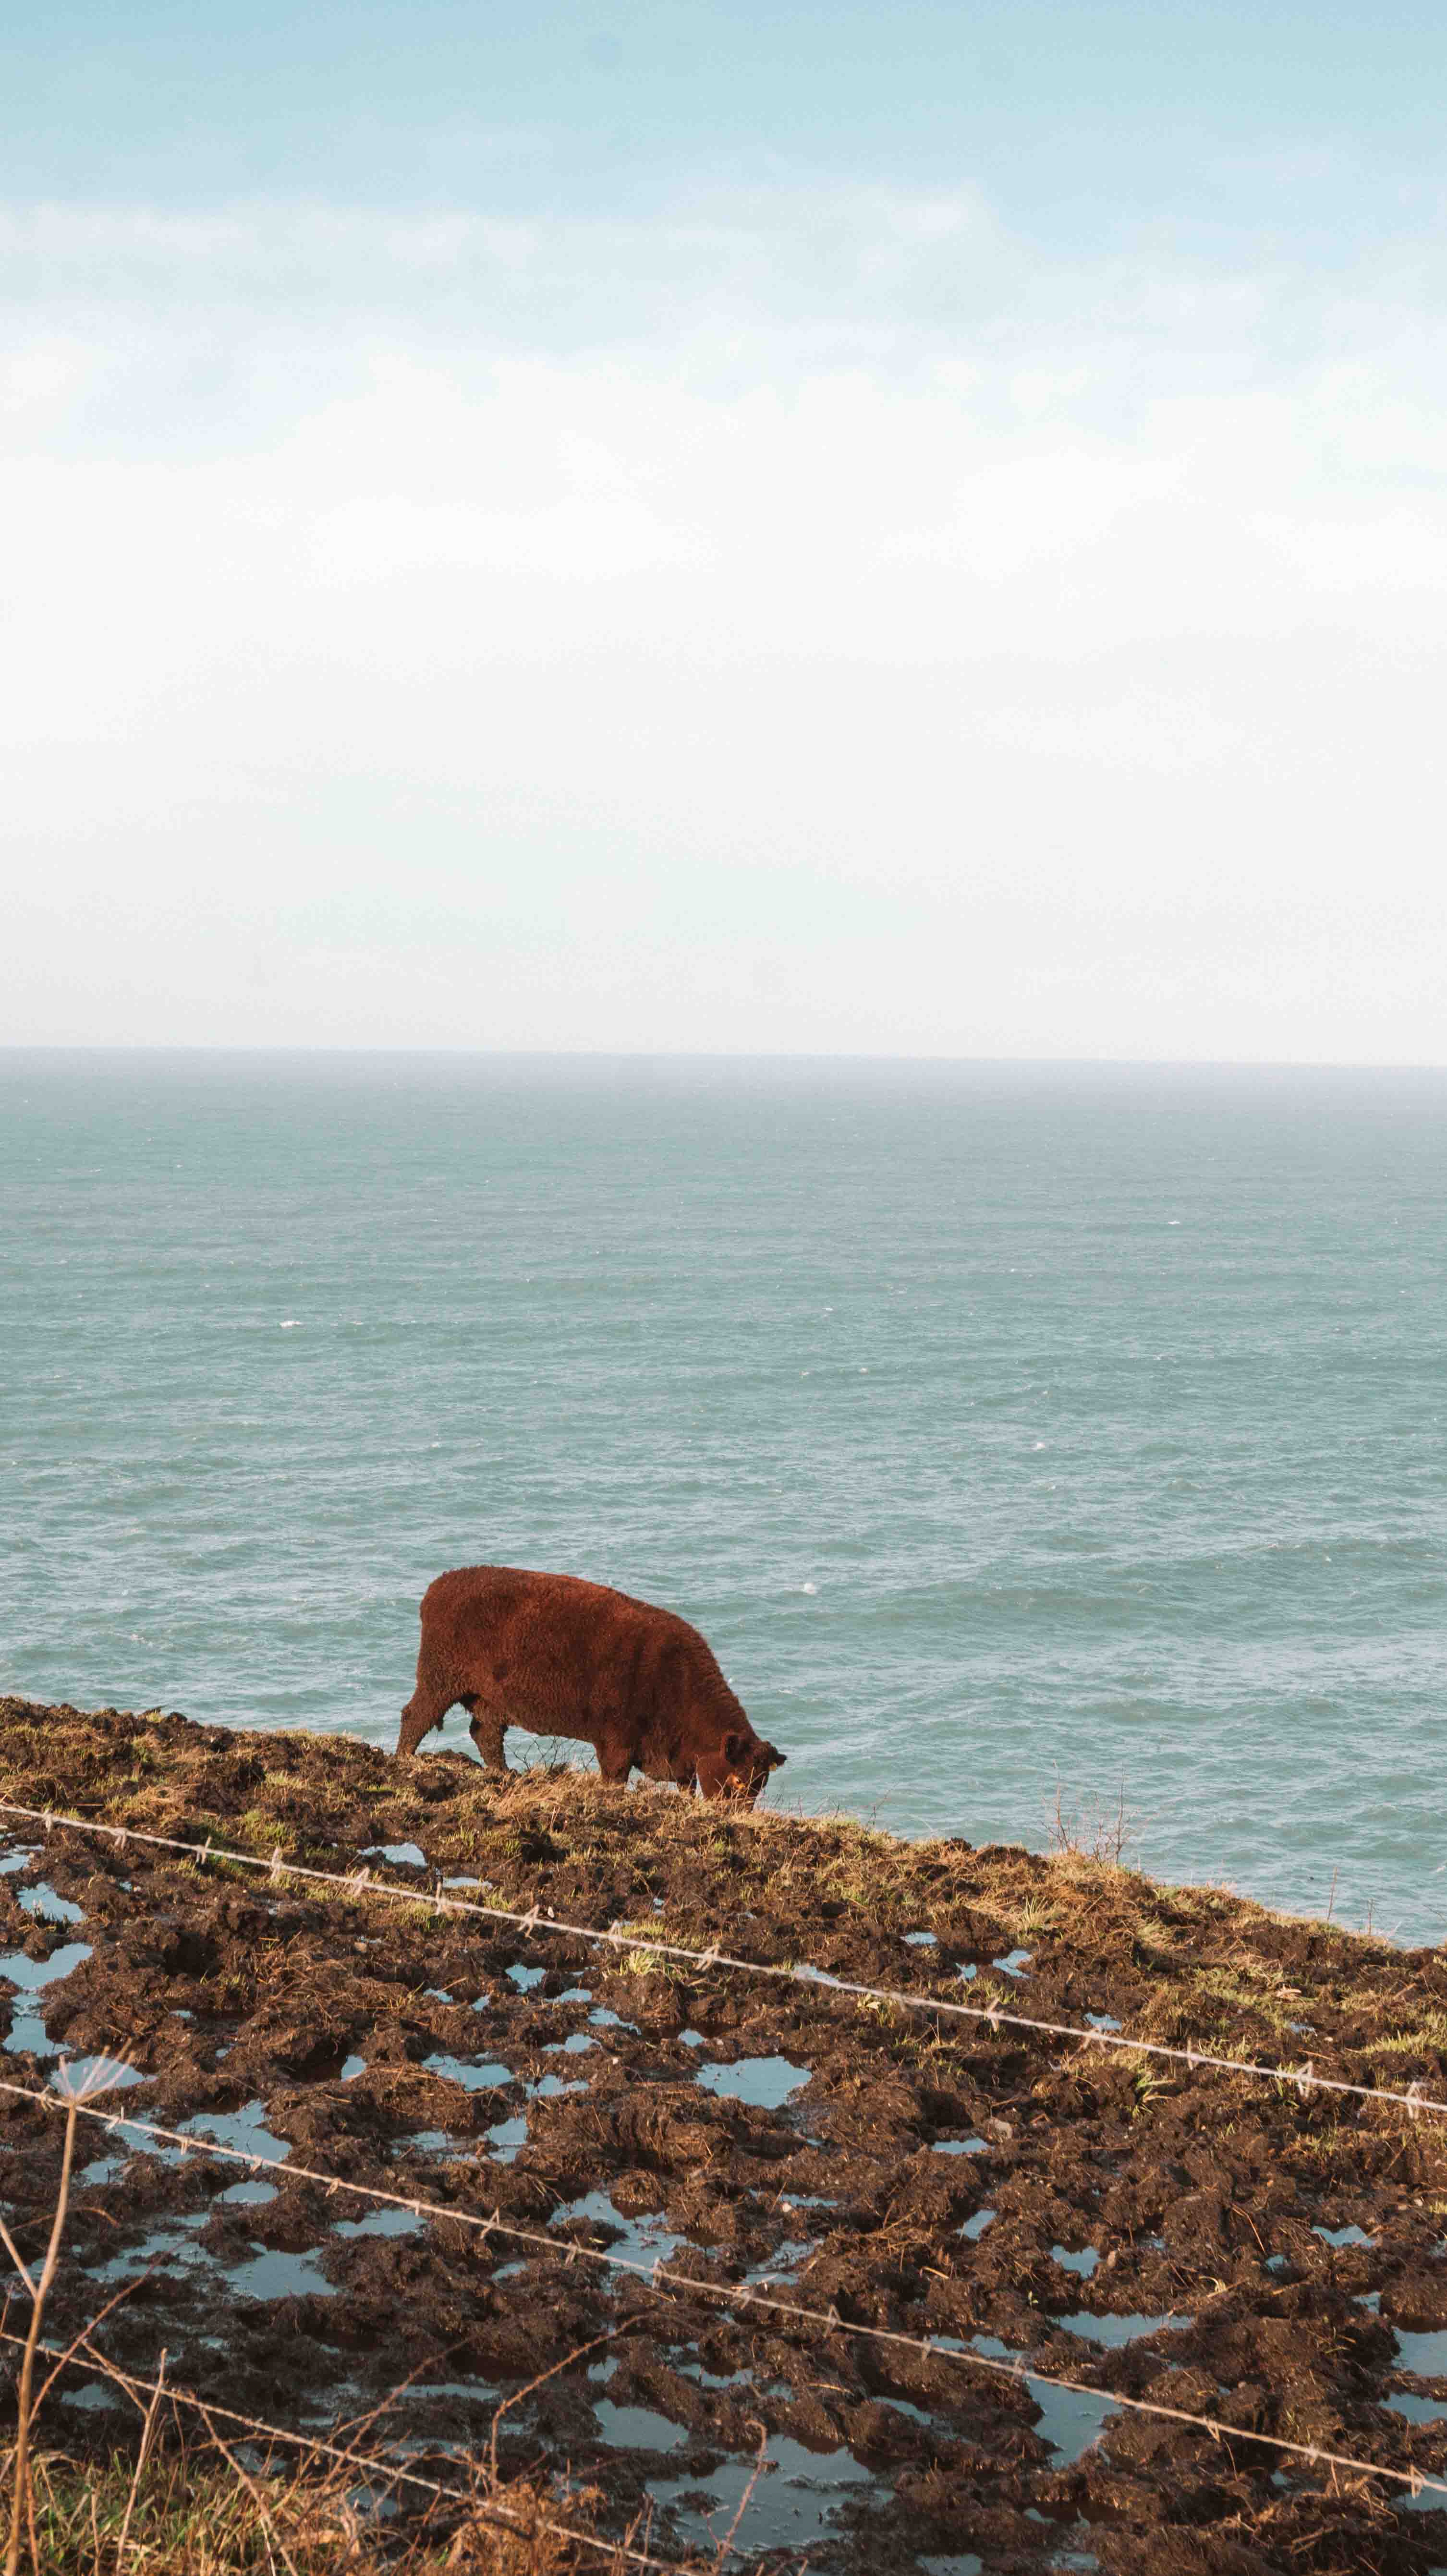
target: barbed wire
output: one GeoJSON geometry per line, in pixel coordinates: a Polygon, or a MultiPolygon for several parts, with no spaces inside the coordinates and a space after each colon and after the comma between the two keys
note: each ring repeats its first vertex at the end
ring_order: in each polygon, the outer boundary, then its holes
{"type": "MultiPolygon", "coordinates": [[[[678,2562],[663,2560],[622,2542],[581,2531],[552,2519],[515,2514],[494,2499],[484,2503],[464,2490],[426,2477],[380,2456],[345,2448],[316,2436],[285,2429],[170,2384],[144,2380],[98,2352],[86,2339],[65,2351],[42,2340],[35,2349],[58,2364],[95,2370],[118,2381],[132,2394],[160,2397],[270,2440],[321,2454],[342,2465],[461,2504],[484,2520],[496,2521],[525,2537],[540,2531],[651,2571],[651,2576],[688,2576],[678,2562]]],[[[0,2326],[0,2341],[24,2349],[25,2339],[0,2326]]]]}
{"type": "Polygon", "coordinates": [[[1105,2406],[1178,2423],[1206,2432],[1216,2441],[1254,2442],[1314,2465],[1334,2467],[1403,2484],[1415,2495],[1429,2491],[1447,2497],[1447,2482],[1266,2433],[1228,2425],[1224,2421],[1028,2366],[1021,2356],[1007,2360],[977,2352],[951,2338],[924,2337],[843,2318],[835,2306],[823,2311],[744,2284],[710,2282],[670,2268],[659,2258],[650,2266],[607,2249],[564,2242],[552,2235],[503,2220],[498,2210],[487,2216],[236,2148],[52,2093],[0,2080],[0,2095],[26,2100],[43,2109],[78,2112],[112,2130],[130,2131],[261,2174],[322,2185],[330,2194],[339,2191],[476,2231],[484,2242],[490,2236],[532,2246],[571,2264],[579,2260],[628,2275],[671,2296],[702,2298],[730,2308],[758,2309],[852,2339],[918,2353],[928,2359],[955,2361],[990,2377],[1090,2396],[1105,2406]]]}
{"type": "Polygon", "coordinates": [[[505,1924],[530,1936],[543,1932],[665,1960],[689,1962],[705,1970],[722,1968],[907,2009],[1075,2042],[1084,2047],[1150,2056],[1198,2071],[1227,2074],[1294,2087],[1304,2100],[1317,2091],[1397,2106],[1415,2120],[1423,2113],[1447,2116],[1447,2100],[1426,2095],[1417,2081],[1402,2089],[1373,2086],[1316,2072],[1314,2064],[1276,2066],[1090,2026],[1083,2028],[1013,2012],[993,2003],[978,2005],[845,1979],[808,1963],[756,1961],[712,1947],[704,1952],[614,1925],[605,1929],[575,1924],[535,1905],[528,1913],[461,1899],[443,1891],[411,1888],[378,1877],[365,1867],[351,1874],[318,1870],[285,1857],[279,1844],[268,1858],[207,1840],[204,1844],[52,1810],[39,1810],[0,1800],[0,1813],[43,1825],[46,1831],[73,1830],[111,1841],[121,1850],[130,1842],[259,1871],[276,1884],[286,1877],[341,1891],[357,1901],[370,1897],[505,1924]]]}

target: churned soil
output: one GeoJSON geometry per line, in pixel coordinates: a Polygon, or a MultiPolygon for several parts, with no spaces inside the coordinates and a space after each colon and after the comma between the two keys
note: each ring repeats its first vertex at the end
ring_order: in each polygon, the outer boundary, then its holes
{"type": "MultiPolygon", "coordinates": [[[[0,1799],[332,1868],[368,1867],[415,1898],[400,1905],[0,1817],[0,2075],[41,2088],[65,2055],[121,2057],[146,2080],[106,2100],[137,2117],[551,2236],[556,2251],[97,2131],[87,2140],[46,2334],[65,2340],[106,2307],[95,2341],[121,2365],[234,2407],[312,2432],[383,2409],[365,2438],[446,2460],[495,2452],[499,2474],[601,2489],[616,2531],[647,2515],[650,2548],[678,2559],[732,2530],[736,2564],[911,2576],[1097,2567],[1114,2576],[1333,2570],[1422,2576],[1447,2560],[1447,2514],[1404,2488],[1272,2452],[1262,2432],[1447,2479],[1447,2129],[1438,2117],[727,1970],[656,1961],[547,1929],[547,1915],[961,2001],[1389,2086],[1447,2094],[1447,1969],[1439,1957],[1269,1913],[1220,1890],[1163,1888],[1119,1867],[950,1840],[905,1843],[844,1820],[734,1813],[660,1790],[616,1791],[569,1771],[496,1779],[447,1749],[400,1768],[368,1744],[0,1700],[0,1799]],[[703,2289],[746,2283],[818,2312],[821,2323],[718,2305],[703,2289]],[[436,1909],[443,1881],[472,1901],[541,1910],[536,1932],[436,1909]],[[1110,2408],[1111,2391],[1218,2419],[1228,2438],[1110,2408]],[[972,2350],[1090,2385],[1083,2397],[973,2367],[972,2350]],[[695,2293],[565,2255],[574,2246],[689,2275],[695,2293]],[[937,2342],[929,2354],[848,2334],[860,2322],[937,2342]]],[[[54,2198],[61,2123],[0,2095],[0,2203],[34,2248],[54,2198]]],[[[70,2376],[65,2441],[135,2439],[101,2381],[70,2376]]]]}

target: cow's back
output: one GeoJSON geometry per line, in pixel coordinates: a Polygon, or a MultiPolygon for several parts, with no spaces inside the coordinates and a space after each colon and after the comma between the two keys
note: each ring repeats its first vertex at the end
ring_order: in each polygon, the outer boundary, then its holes
{"type": "Polygon", "coordinates": [[[456,1679],[457,1689],[504,1702],[520,1721],[533,1716],[546,1723],[567,1717],[651,1708],[686,1675],[697,1682],[718,1669],[703,1637],[676,1615],[579,1577],[488,1565],[452,1570],[431,1584],[420,1608],[427,1661],[456,1679]]]}

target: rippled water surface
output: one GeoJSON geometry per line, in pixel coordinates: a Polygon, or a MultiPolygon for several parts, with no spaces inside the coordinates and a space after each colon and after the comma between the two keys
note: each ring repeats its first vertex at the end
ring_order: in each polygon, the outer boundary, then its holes
{"type": "Polygon", "coordinates": [[[1413,1075],[374,1058],[49,1056],[0,1054],[0,1684],[39,1696],[391,1736],[411,1684],[420,1591],[445,1566],[486,1559],[575,1570],[674,1606],[703,1626],[756,1722],[790,1754],[773,1795],[814,1810],[837,1804],[899,1828],[1046,1844],[1058,1783],[1067,1814],[1124,1800],[1143,1865],[1430,1939],[1447,1932],[1447,1844],[1438,1791],[1447,1634],[1447,1463],[1444,1459],[1447,1078],[1413,1075]]]}

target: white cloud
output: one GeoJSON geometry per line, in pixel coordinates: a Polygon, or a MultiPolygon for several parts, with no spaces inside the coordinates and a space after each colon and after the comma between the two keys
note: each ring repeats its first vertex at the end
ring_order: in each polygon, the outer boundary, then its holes
{"type": "Polygon", "coordinates": [[[0,227],[29,283],[0,333],[0,503],[9,535],[1,721],[11,841],[28,887],[14,1034],[1151,1053],[1440,1057],[1447,899],[1437,848],[1447,546],[1438,341],[1407,328],[1402,274],[1305,319],[1299,281],[1142,262],[1062,265],[1007,241],[977,200],[787,194],[622,228],[268,208],[187,216],[22,209],[0,227]]]}

